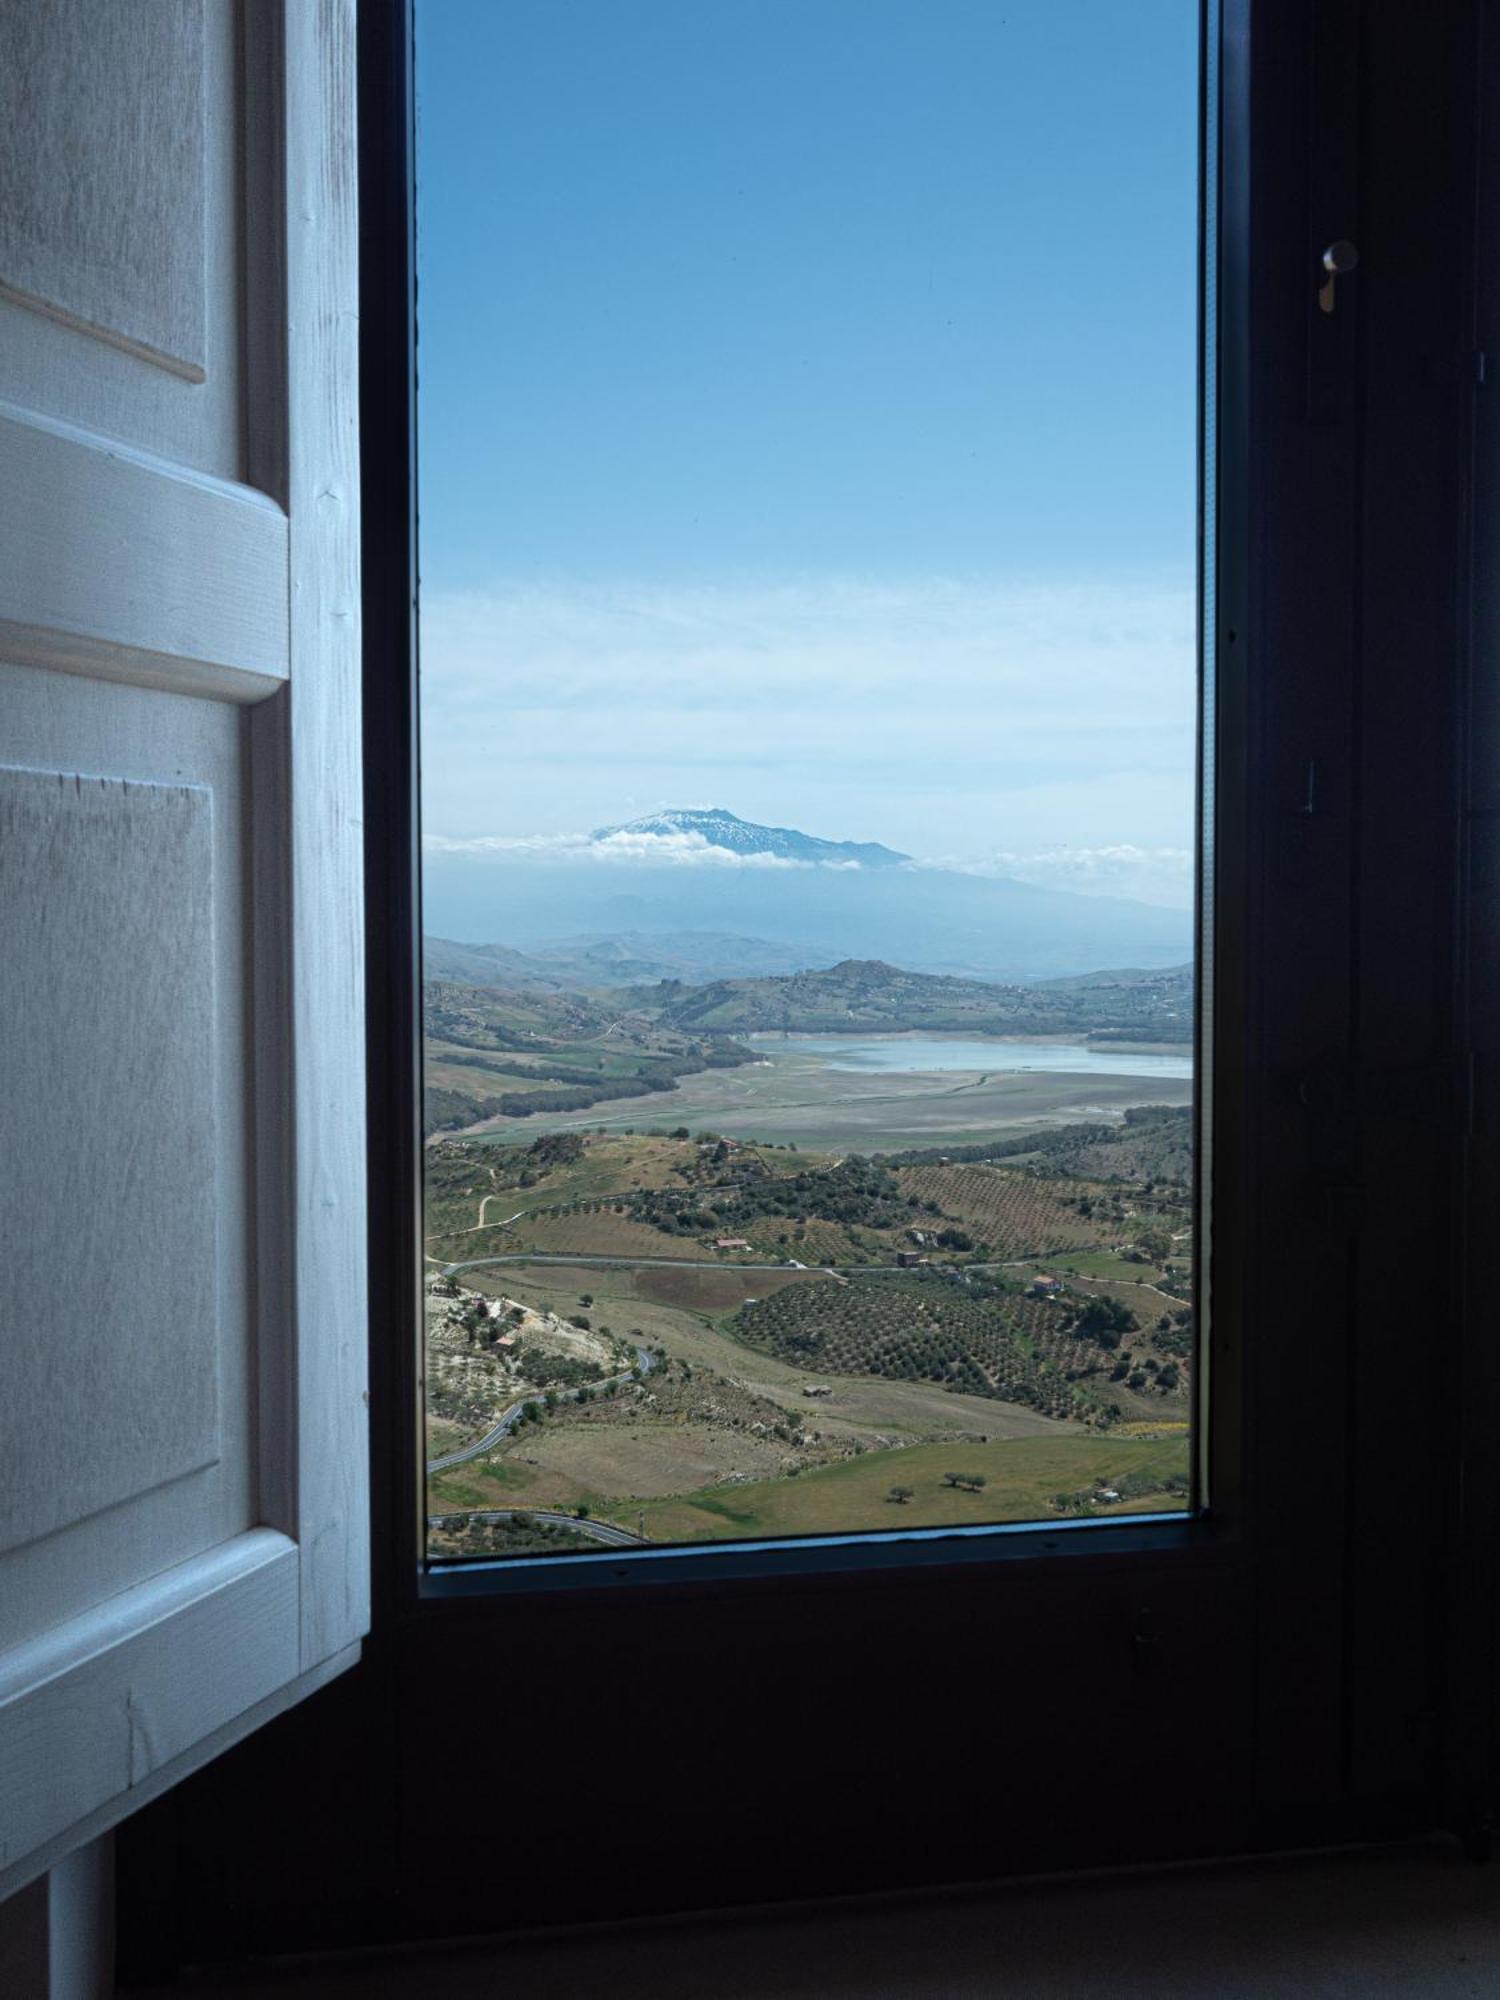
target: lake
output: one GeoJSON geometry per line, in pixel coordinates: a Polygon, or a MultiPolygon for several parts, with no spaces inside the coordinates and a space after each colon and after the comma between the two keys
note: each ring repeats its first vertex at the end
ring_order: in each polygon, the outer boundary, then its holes
{"type": "Polygon", "coordinates": [[[868,1036],[760,1034],[745,1038],[760,1056],[773,1063],[788,1057],[812,1058],[829,1070],[865,1074],[927,1074],[962,1071],[1001,1075],[1037,1073],[1190,1080],[1194,1069],[1190,1052],[1163,1054],[1137,1053],[1073,1043],[906,1034],[868,1036]]]}
{"type": "Polygon", "coordinates": [[[1145,1054],[1059,1041],[911,1034],[770,1034],[747,1038],[759,1060],[733,1069],[714,1069],[684,1076],[671,1094],[601,1103],[582,1110],[490,1121],[485,1135],[500,1143],[528,1143],[547,1131],[594,1130],[618,1131],[677,1124],[819,1151],[886,1151],[969,1143],[1010,1136],[1038,1125],[1120,1119],[1131,1106],[1190,1104],[1193,1095],[1190,1053],[1145,1054]]]}

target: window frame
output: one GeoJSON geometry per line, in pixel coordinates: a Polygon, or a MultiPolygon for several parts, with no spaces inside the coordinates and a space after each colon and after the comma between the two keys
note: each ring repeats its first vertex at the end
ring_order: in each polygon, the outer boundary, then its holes
{"type": "MultiPolygon", "coordinates": [[[[395,1567],[409,1576],[408,1608],[535,1591],[649,1589],[751,1578],[889,1570],[892,1566],[1047,1565],[1144,1553],[1218,1551],[1238,1520],[1239,1338],[1232,1311],[1217,1312],[1211,1348],[1206,1333],[1219,1245],[1208,1238],[1211,1132],[1223,1153],[1233,1144],[1234,1095],[1203,1057],[1214,1047],[1235,1048],[1244,1012],[1226,983],[1208,989],[1216,874],[1243,865],[1236,843],[1238,783],[1213,729],[1216,714],[1236,712],[1232,693],[1215,689],[1223,670],[1218,634],[1203,623],[1207,578],[1218,578],[1219,627],[1241,616],[1245,507],[1225,486],[1246,469],[1236,426],[1243,416],[1243,265],[1219,269],[1219,239],[1205,228],[1210,200],[1242,205],[1244,67],[1230,54],[1218,103],[1221,55],[1232,39],[1219,30],[1216,0],[1199,0],[1199,584],[1198,801],[1218,800],[1219,827],[1202,839],[1194,938],[1198,988],[1194,1231],[1198,1278],[1191,1504],[1182,1515],[1126,1515],[1073,1522],[1007,1522],[666,1547],[631,1554],[581,1552],[526,1558],[429,1560],[424,1544],[420,1362],[386,1392],[413,1465],[394,1480],[395,1567]],[[1203,535],[1204,497],[1218,494],[1216,539],[1203,535]],[[1219,385],[1222,414],[1203,422],[1211,385],[1219,385]],[[1221,464],[1208,468],[1205,443],[1216,444],[1221,464]]],[[[415,0],[385,0],[368,32],[361,102],[367,273],[378,259],[383,288],[367,285],[363,318],[367,671],[364,755],[383,812],[372,817],[366,880],[370,965],[370,1123],[373,1157],[390,1163],[372,1203],[373,1347],[385,1356],[420,1338],[422,1322],[419,602],[417,488],[415,0]],[[417,1190],[414,1211],[400,1184],[408,1171],[417,1190]]]]}

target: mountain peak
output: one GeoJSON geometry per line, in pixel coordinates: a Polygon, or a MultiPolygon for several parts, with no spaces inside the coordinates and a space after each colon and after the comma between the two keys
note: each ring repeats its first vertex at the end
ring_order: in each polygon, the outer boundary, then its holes
{"type": "Polygon", "coordinates": [[[871,868],[899,866],[911,857],[877,843],[831,841],[788,828],[768,827],[745,821],[724,808],[666,809],[618,826],[597,829],[591,837],[598,841],[626,834],[669,838],[687,836],[702,839],[707,845],[745,855],[763,854],[790,861],[871,868]]]}

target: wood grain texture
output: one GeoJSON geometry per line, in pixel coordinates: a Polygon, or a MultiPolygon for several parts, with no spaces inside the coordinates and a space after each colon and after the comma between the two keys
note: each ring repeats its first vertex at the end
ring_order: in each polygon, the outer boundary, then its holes
{"type": "MultiPolygon", "coordinates": [[[[214,1464],[0,1557],[0,1650],[244,1530],[255,1523],[253,1446],[258,1423],[253,1376],[256,1347],[251,1189],[247,1185],[252,1140],[245,1077],[250,1021],[245,987],[250,965],[247,865],[249,830],[244,750],[246,712],[226,704],[64,673],[0,664],[0,764],[37,770],[107,773],[132,785],[200,787],[212,801],[214,856],[215,1160],[220,1453],[214,1464]]],[[[0,1116],[0,1179],[12,1169],[0,1116]]]]}
{"type": "Polygon", "coordinates": [[[8,297],[200,383],[206,374],[204,0],[152,0],[149,6],[99,4],[101,0],[0,0],[0,290],[8,297]]]}
{"type": "Polygon", "coordinates": [[[206,790],[0,768],[0,934],[22,946],[0,954],[0,1103],[5,1104],[7,1169],[0,1217],[0,1552],[10,1550],[214,1461],[220,1451],[216,1258],[213,842],[210,798],[206,790]]]}
{"type": "MultiPolygon", "coordinates": [[[[81,326],[0,293],[0,400],[60,419],[218,478],[257,484],[247,467],[244,449],[245,383],[241,362],[255,278],[246,266],[260,222],[260,199],[247,184],[248,165],[257,143],[254,106],[247,103],[240,53],[241,30],[272,9],[260,0],[212,0],[204,12],[206,298],[204,380],[199,383],[81,326]]],[[[143,0],[127,0],[138,12],[143,0]]],[[[282,316],[269,308],[277,327],[282,316]]]]}
{"type": "Polygon", "coordinates": [[[291,681],[284,697],[285,768],[291,808],[290,869],[292,1286],[296,1328],[295,1530],[303,1561],[301,1661],[309,1669],[369,1629],[369,1581],[363,911],[354,8],[351,0],[310,0],[285,10],[291,681]]]}
{"type": "Polygon", "coordinates": [[[283,1536],[256,1529],[95,1609],[0,1659],[0,1873],[93,1812],[102,1798],[125,1797],[191,1747],[296,1677],[297,1553],[283,1536]]]}
{"type": "Polygon", "coordinates": [[[0,403],[0,654],[13,661],[245,701],[263,700],[287,674],[288,526],[283,510],[260,493],[193,472],[52,420],[0,403]]]}

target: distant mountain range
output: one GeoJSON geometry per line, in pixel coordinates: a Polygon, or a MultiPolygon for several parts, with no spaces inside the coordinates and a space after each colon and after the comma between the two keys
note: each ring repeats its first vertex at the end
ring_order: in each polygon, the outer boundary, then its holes
{"type": "Polygon", "coordinates": [[[849,960],[826,969],[783,976],[721,980],[690,988],[668,982],[627,996],[662,1025],[686,1034],[741,1034],[779,1030],[797,1033],[858,1033],[913,1029],[952,1034],[1043,1034],[1188,1043],[1193,1021],[1193,970],[1186,966],[1163,972],[1124,971],[1015,986],[909,972],[881,962],[849,960]]]}
{"type": "Polygon", "coordinates": [[[424,938],[424,975],[429,979],[478,985],[564,991],[627,988],[671,979],[697,983],[794,972],[834,963],[836,952],[811,953],[765,940],[714,932],[666,933],[570,938],[524,953],[499,944],[467,944],[430,936],[424,938]]]}
{"type": "Polygon", "coordinates": [[[884,845],[823,839],[792,829],[761,826],[716,809],[658,813],[559,847],[429,850],[424,861],[424,909],[427,926],[457,949],[476,946],[534,957],[558,983],[578,983],[580,956],[593,968],[589,984],[634,984],[665,976],[704,980],[826,967],[842,959],[887,961],[912,970],[1025,982],[1125,965],[1148,969],[1180,966],[1192,953],[1191,913],[1112,898],[1086,896],[925,866],[884,845]]]}

